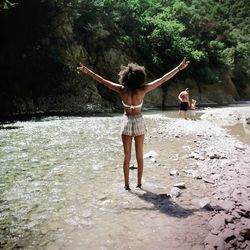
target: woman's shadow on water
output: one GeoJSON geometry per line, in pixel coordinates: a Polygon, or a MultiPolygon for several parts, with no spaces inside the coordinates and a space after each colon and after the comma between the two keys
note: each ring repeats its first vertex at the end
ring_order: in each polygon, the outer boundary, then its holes
{"type": "Polygon", "coordinates": [[[141,194],[141,193],[130,191],[130,193],[137,196],[141,199],[154,205],[154,207],[150,208],[144,208],[146,207],[140,208],[133,208],[133,210],[159,210],[160,212],[170,216],[181,218],[186,218],[193,215],[195,211],[202,211],[199,209],[189,209],[182,207],[176,203],[171,199],[170,195],[166,194],[157,194],[143,188],[140,189],[145,192],[141,194]]]}

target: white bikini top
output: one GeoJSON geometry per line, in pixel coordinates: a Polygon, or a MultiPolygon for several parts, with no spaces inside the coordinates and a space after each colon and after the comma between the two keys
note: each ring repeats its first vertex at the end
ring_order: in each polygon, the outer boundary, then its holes
{"type": "Polygon", "coordinates": [[[136,109],[137,108],[141,108],[143,104],[143,100],[141,104],[137,105],[133,106],[135,105],[129,105],[125,104],[122,100],[122,103],[125,108],[136,109]]]}

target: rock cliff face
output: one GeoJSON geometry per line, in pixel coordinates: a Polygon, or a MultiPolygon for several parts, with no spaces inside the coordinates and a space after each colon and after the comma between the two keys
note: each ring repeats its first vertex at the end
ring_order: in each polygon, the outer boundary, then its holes
{"type": "MultiPolygon", "coordinates": [[[[77,114],[103,112],[111,112],[118,109],[123,109],[119,97],[114,93],[95,82],[87,76],[77,73],[76,67],[80,61],[87,65],[97,73],[108,79],[117,82],[119,69],[121,64],[125,65],[129,62],[135,61],[127,55],[124,51],[119,48],[111,48],[107,50],[101,55],[88,53],[85,49],[84,45],[78,44],[74,36],[72,20],[66,13],[61,13],[52,24],[54,30],[53,37],[47,37],[40,42],[45,46],[54,48],[53,47],[57,46],[57,53],[61,60],[71,69],[71,73],[65,78],[60,80],[60,87],[55,91],[33,95],[21,95],[4,92],[0,93],[0,116],[3,117],[16,115],[53,114],[77,114]]],[[[241,99],[234,84],[228,74],[221,75],[220,83],[205,84],[201,82],[197,82],[192,79],[188,78],[184,82],[177,79],[173,79],[166,84],[147,95],[144,101],[144,107],[149,108],[165,108],[171,106],[178,106],[177,94],[188,86],[191,90],[190,97],[197,99],[199,104],[224,104],[233,103],[241,99]]],[[[245,98],[250,98],[250,83],[245,91],[245,98]]],[[[32,79],[35,85],[36,79],[36,75],[32,79]]],[[[152,75],[149,81],[157,77],[152,75]]]]}

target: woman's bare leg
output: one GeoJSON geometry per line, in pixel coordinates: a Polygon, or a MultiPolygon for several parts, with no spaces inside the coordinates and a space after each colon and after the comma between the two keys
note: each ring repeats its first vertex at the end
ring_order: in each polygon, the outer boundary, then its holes
{"type": "Polygon", "coordinates": [[[143,171],[143,147],[144,139],[144,135],[140,135],[135,137],[135,146],[136,156],[138,167],[138,172],[137,179],[138,177],[137,184],[139,188],[141,186],[141,182],[143,171]]]}
{"type": "Polygon", "coordinates": [[[125,188],[128,188],[129,186],[129,166],[131,158],[131,150],[132,140],[132,136],[124,135],[122,135],[122,139],[124,151],[124,159],[123,166],[124,176],[125,188]]]}

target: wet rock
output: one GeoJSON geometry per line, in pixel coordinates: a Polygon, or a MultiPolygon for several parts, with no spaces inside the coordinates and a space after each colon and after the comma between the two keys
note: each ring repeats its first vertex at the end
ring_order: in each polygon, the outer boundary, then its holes
{"type": "Polygon", "coordinates": [[[205,159],[201,154],[194,152],[192,152],[189,156],[189,158],[195,158],[193,159],[204,161],[205,159]]]}
{"type": "Polygon", "coordinates": [[[157,161],[154,157],[150,157],[150,161],[154,163],[157,163],[157,161]]]}
{"type": "Polygon", "coordinates": [[[211,159],[219,159],[222,157],[217,153],[209,153],[207,156],[211,159]]]}
{"type": "Polygon", "coordinates": [[[188,175],[193,176],[193,173],[196,171],[192,170],[185,170],[184,172],[188,175]]]}
{"type": "Polygon", "coordinates": [[[232,215],[228,214],[224,214],[224,218],[226,223],[228,224],[229,223],[233,223],[234,221],[234,217],[232,215]]]}
{"type": "Polygon", "coordinates": [[[242,228],[240,232],[240,235],[244,237],[244,240],[250,240],[250,219],[246,218],[242,218],[241,220],[242,226],[242,228]]]}
{"type": "Polygon", "coordinates": [[[240,150],[246,150],[246,147],[241,144],[236,144],[235,147],[235,149],[240,150]]]}
{"type": "Polygon", "coordinates": [[[242,213],[238,210],[233,210],[235,211],[232,211],[231,215],[232,215],[234,219],[240,219],[241,217],[240,213],[242,213]]]}
{"type": "Polygon", "coordinates": [[[210,207],[210,199],[208,197],[204,197],[206,198],[203,198],[199,200],[199,204],[200,208],[202,208],[206,209],[211,210],[210,207]]]}
{"type": "Polygon", "coordinates": [[[220,179],[221,179],[221,174],[214,174],[211,176],[211,180],[215,182],[220,179]]]}
{"type": "Polygon", "coordinates": [[[244,216],[249,217],[250,217],[250,201],[244,201],[246,202],[242,202],[240,208],[240,209],[243,213],[244,216]]]}
{"type": "Polygon", "coordinates": [[[194,178],[198,180],[201,180],[202,178],[203,177],[199,174],[195,175],[194,174],[194,178]]]}
{"type": "Polygon", "coordinates": [[[248,218],[241,218],[241,222],[245,227],[250,229],[250,219],[248,218]]]}
{"type": "Polygon", "coordinates": [[[237,237],[234,235],[234,231],[230,229],[225,229],[220,235],[224,240],[224,241],[228,243],[229,242],[232,240],[233,240],[237,237]]]}
{"type": "Polygon", "coordinates": [[[210,201],[211,200],[207,197],[204,198],[199,200],[199,202],[200,208],[205,209],[209,211],[219,211],[223,210],[223,208],[217,204],[210,201]]]}
{"type": "Polygon", "coordinates": [[[205,183],[214,184],[216,183],[212,180],[207,178],[203,178],[203,180],[205,183]]]}
{"type": "Polygon", "coordinates": [[[190,146],[186,145],[185,145],[181,147],[185,150],[190,150],[190,146]]]}
{"type": "Polygon", "coordinates": [[[212,218],[213,219],[209,221],[209,223],[212,227],[213,228],[217,230],[223,230],[221,229],[225,228],[225,219],[222,215],[218,214],[217,214],[212,218]]]}
{"type": "Polygon", "coordinates": [[[250,124],[250,117],[249,117],[245,119],[247,124],[250,124]]]}
{"type": "Polygon", "coordinates": [[[244,242],[245,240],[243,236],[242,235],[242,231],[244,231],[244,229],[241,224],[239,225],[238,223],[237,226],[235,230],[234,231],[235,234],[238,241],[239,242],[244,242]]]}
{"type": "Polygon", "coordinates": [[[231,195],[231,196],[233,199],[234,200],[239,203],[245,204],[245,206],[247,206],[245,209],[243,207],[243,210],[248,210],[247,209],[248,206],[249,209],[248,198],[248,194],[247,190],[243,189],[235,189],[231,195]]]}
{"type": "Polygon", "coordinates": [[[241,230],[240,235],[243,236],[244,240],[249,240],[250,242],[250,229],[249,228],[245,228],[241,230]]]}
{"type": "Polygon", "coordinates": [[[223,200],[225,201],[218,201],[217,204],[219,206],[224,210],[228,212],[233,210],[235,207],[235,203],[233,201],[227,200],[223,200]]]}
{"type": "Polygon", "coordinates": [[[185,189],[186,187],[185,183],[182,182],[174,184],[174,188],[175,187],[182,189],[185,189]]]}
{"type": "Polygon", "coordinates": [[[221,231],[214,229],[212,231],[211,229],[211,234],[215,235],[219,235],[221,232],[221,231]]]}
{"type": "Polygon", "coordinates": [[[246,250],[250,249],[250,244],[248,244],[245,242],[244,242],[239,245],[239,249],[248,249],[246,250]]]}
{"type": "Polygon", "coordinates": [[[201,208],[206,210],[209,211],[214,211],[215,210],[213,206],[212,207],[211,203],[208,203],[201,207],[201,208]]]}
{"type": "Polygon", "coordinates": [[[227,249],[226,246],[226,244],[224,240],[219,236],[213,235],[214,234],[210,234],[206,237],[205,242],[206,246],[205,249],[209,249],[213,250],[211,249],[223,250],[227,249]]]}
{"type": "Polygon", "coordinates": [[[132,170],[136,169],[138,168],[133,165],[132,164],[129,168],[132,170]]]}
{"type": "Polygon", "coordinates": [[[223,211],[224,209],[219,205],[215,203],[212,203],[210,204],[214,211],[223,211]]]}
{"type": "Polygon", "coordinates": [[[197,133],[196,136],[198,137],[202,137],[202,134],[197,133]]]}
{"type": "Polygon", "coordinates": [[[170,192],[170,196],[173,197],[179,197],[181,193],[181,190],[177,187],[172,187],[170,192]]]}
{"type": "Polygon", "coordinates": [[[170,176],[178,176],[179,175],[179,171],[177,170],[171,170],[170,172],[170,176]]]}
{"type": "Polygon", "coordinates": [[[234,230],[236,227],[237,226],[233,223],[229,223],[227,226],[229,229],[234,230]]]}
{"type": "Polygon", "coordinates": [[[197,170],[185,170],[184,172],[189,176],[193,177],[197,179],[202,179],[202,177],[199,171],[197,170]]]}
{"type": "Polygon", "coordinates": [[[149,151],[148,153],[144,154],[143,158],[148,158],[157,157],[158,155],[159,154],[154,151],[149,151]]]}
{"type": "Polygon", "coordinates": [[[192,152],[189,156],[189,158],[195,158],[196,154],[197,155],[199,154],[195,152],[192,152]]]}

